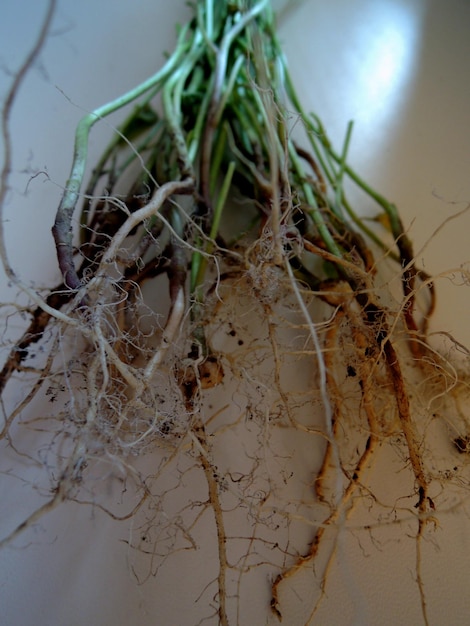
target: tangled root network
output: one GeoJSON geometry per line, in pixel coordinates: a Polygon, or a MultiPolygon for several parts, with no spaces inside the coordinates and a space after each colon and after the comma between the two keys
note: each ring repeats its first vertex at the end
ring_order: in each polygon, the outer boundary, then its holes
{"type": "MultiPolygon", "coordinates": [[[[80,502],[123,523],[129,568],[139,584],[180,584],[180,577],[196,577],[197,592],[184,598],[196,623],[247,624],[278,623],[296,605],[299,624],[326,623],[322,612],[345,540],[365,555],[387,543],[393,529],[400,528],[424,621],[428,623],[424,558],[442,515],[466,508],[469,473],[470,430],[464,408],[468,398],[467,350],[447,336],[438,351],[426,334],[435,299],[434,280],[417,267],[411,245],[395,207],[369,188],[346,164],[348,136],[342,154],[335,153],[318,118],[306,116],[296,98],[277,40],[270,3],[264,2],[196,3],[196,17],[180,32],[176,51],[149,87],[137,89],[126,101],[145,95],[98,162],[84,195],[77,241],[72,238],[72,216],[77,207],[83,176],[80,149],[93,123],[122,104],[113,102],[80,122],[72,171],[53,229],[62,281],[44,295],[20,281],[1,246],[6,273],[19,292],[19,302],[3,307],[9,330],[3,340],[1,469],[6,480],[31,486],[33,506],[1,537],[1,546],[17,545],[23,535],[30,538],[54,508],[80,502]],[[384,228],[384,242],[355,214],[346,197],[346,177],[375,199],[384,228]],[[292,115],[306,128],[305,148],[290,135],[292,115]]],[[[159,601],[163,615],[171,599],[162,593],[159,601]]]]}

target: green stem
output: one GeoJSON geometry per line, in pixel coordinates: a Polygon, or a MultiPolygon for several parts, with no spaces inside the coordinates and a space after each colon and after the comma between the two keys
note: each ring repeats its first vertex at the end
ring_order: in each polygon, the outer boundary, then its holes
{"type": "Polygon", "coordinates": [[[56,215],[55,223],[52,230],[56,246],[59,265],[63,276],[65,285],[72,289],[78,289],[81,285],[74,265],[72,245],[72,216],[78,200],[87,162],[89,132],[96,122],[130,103],[160,83],[175,70],[185,52],[186,46],[184,40],[189,29],[187,25],[180,34],[179,46],[161,70],[139,85],[125,94],[85,115],[78,124],[75,135],[74,154],[70,175],[56,215]]]}
{"type": "Polygon", "coordinates": [[[214,241],[218,234],[222,215],[231,185],[236,164],[233,160],[229,165],[223,181],[215,208],[209,236],[210,238],[206,245],[204,256],[199,251],[193,254],[191,270],[191,291],[196,294],[197,301],[202,301],[201,287],[204,280],[205,274],[207,268],[208,256],[214,251],[214,241]]]}

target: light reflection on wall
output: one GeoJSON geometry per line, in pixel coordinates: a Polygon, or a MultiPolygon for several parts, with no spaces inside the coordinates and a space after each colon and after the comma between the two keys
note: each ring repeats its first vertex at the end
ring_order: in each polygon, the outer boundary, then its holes
{"type": "Polygon", "coordinates": [[[409,85],[419,68],[422,27],[426,5],[419,0],[359,0],[353,3],[349,0],[332,0],[333,10],[322,11],[319,0],[306,0],[287,15],[281,29],[283,43],[289,60],[295,59],[295,63],[290,63],[294,81],[308,110],[316,110],[330,131],[330,136],[336,145],[341,145],[348,120],[354,120],[356,129],[353,138],[353,148],[363,152],[369,141],[386,145],[410,93],[409,85]],[[331,85],[331,89],[318,89],[318,85],[331,85]],[[313,31],[318,35],[312,39],[313,31]]]}
{"type": "Polygon", "coordinates": [[[379,116],[381,122],[385,122],[396,116],[410,90],[404,89],[418,69],[421,35],[421,13],[405,2],[399,3],[380,2],[366,4],[364,14],[364,19],[351,34],[350,72],[355,75],[355,79],[349,81],[349,98],[353,116],[359,123],[361,119],[379,116]]]}

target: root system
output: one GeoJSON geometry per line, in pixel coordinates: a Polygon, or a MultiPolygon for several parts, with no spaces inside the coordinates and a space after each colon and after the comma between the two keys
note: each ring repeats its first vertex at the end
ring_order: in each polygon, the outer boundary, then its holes
{"type": "MultiPolygon", "coordinates": [[[[78,125],[72,168],[52,231],[63,281],[44,296],[21,283],[1,246],[8,278],[29,295],[30,305],[15,312],[28,320],[25,332],[13,341],[0,373],[3,419],[0,439],[10,455],[44,469],[43,502],[0,541],[9,545],[53,508],[66,501],[89,502],[118,519],[134,519],[133,532],[128,541],[139,581],[158,575],[175,554],[196,551],[201,525],[213,524],[217,566],[208,568],[199,602],[222,624],[247,623],[245,597],[253,572],[261,572],[266,596],[259,599],[273,620],[282,619],[285,590],[305,571],[315,572],[307,599],[305,623],[311,623],[326,591],[338,533],[363,530],[372,536],[378,525],[400,525],[415,538],[416,576],[424,622],[428,621],[420,552],[423,539],[433,530],[440,507],[447,510],[455,504],[447,489],[467,483],[468,423],[458,409],[468,393],[465,373],[430,346],[426,333],[435,298],[433,281],[415,263],[413,248],[395,206],[369,187],[351,168],[347,159],[352,125],[339,152],[334,150],[318,117],[302,110],[277,38],[269,1],[196,2],[193,19],[179,30],[177,45],[161,70],[138,88],[86,116],[78,125]],[[134,101],[134,106],[83,187],[89,131],[102,117],[134,101]],[[372,230],[348,202],[348,190],[355,185],[375,201],[383,231],[372,230]],[[406,493],[381,488],[372,469],[385,457],[409,484],[406,493]],[[121,505],[111,509],[99,489],[102,475],[125,486],[121,505]],[[392,294],[382,268],[400,278],[401,294],[392,294]],[[443,464],[433,451],[443,444],[449,457],[443,464]],[[294,137],[293,126],[301,126],[304,134],[294,137]],[[80,228],[74,232],[73,217],[79,215],[80,228]],[[20,384],[21,398],[11,390],[20,384]]],[[[2,115],[5,138],[16,85],[2,115]]],[[[26,72],[45,34],[23,68],[26,72]]]]}

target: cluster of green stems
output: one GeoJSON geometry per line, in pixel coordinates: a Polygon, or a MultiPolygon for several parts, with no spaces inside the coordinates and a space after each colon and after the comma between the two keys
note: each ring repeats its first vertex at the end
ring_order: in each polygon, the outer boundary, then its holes
{"type": "MultiPolygon", "coordinates": [[[[145,166],[129,192],[136,195],[144,189],[153,190],[170,181],[192,182],[180,192],[193,195],[192,205],[184,216],[175,208],[166,212],[159,206],[144,228],[160,234],[167,228],[172,234],[173,242],[188,238],[188,220],[197,226],[197,235],[193,231],[189,258],[190,290],[194,299],[199,300],[206,274],[207,262],[221,236],[220,229],[228,198],[234,188],[260,208],[257,227],[267,218],[274,240],[273,263],[280,265],[285,246],[280,235],[282,225],[290,220],[302,225],[302,234],[316,241],[333,259],[344,260],[349,251],[341,242],[353,224],[380,247],[386,246],[354,211],[346,197],[344,183],[347,177],[377,202],[379,210],[387,216],[392,235],[399,243],[397,252],[388,253],[406,265],[412,258],[410,244],[406,238],[395,206],[370,188],[347,164],[347,155],[352,133],[352,123],[348,127],[341,152],[334,151],[318,116],[305,113],[293,86],[276,31],[275,17],[269,0],[198,0],[194,5],[194,17],[179,30],[175,49],[159,71],[134,89],[85,116],[77,127],[72,168],[53,228],[59,262],[66,287],[77,291],[84,284],[74,262],[72,218],[83,190],[89,134],[95,122],[133,102],[137,103],[97,163],[86,190],[81,219],[81,245],[89,243],[92,232],[101,227],[89,198],[96,195],[103,178],[107,177],[105,194],[112,195],[115,186],[138,161],[145,166]],[[302,121],[308,150],[299,147],[289,133],[288,122],[294,116],[302,121]]],[[[241,233],[232,233],[231,240],[236,241],[241,233]]],[[[301,267],[304,278],[308,271],[301,267]]]]}

